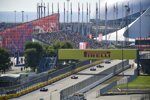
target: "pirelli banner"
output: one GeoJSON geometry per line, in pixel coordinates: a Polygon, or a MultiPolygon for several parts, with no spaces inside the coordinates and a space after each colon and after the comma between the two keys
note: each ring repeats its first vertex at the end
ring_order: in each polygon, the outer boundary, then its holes
{"type": "Polygon", "coordinates": [[[136,59],[136,49],[123,49],[125,50],[119,49],[87,49],[83,50],[77,49],[59,49],[58,52],[58,59],[78,59],[82,60],[91,59],[123,59],[121,58],[126,59],[136,59]]]}

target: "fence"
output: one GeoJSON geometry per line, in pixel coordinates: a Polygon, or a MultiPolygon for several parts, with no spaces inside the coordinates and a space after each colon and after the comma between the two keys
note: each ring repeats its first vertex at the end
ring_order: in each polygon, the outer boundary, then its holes
{"type": "Polygon", "coordinates": [[[98,96],[102,95],[106,93],[114,87],[121,84],[125,84],[134,80],[135,78],[136,80],[137,74],[136,70],[134,70],[134,75],[132,75],[128,77],[121,79],[123,80],[115,81],[113,82],[99,90],[97,94],[99,94],[96,96],[98,96]]]}
{"type": "MultiPolygon", "coordinates": [[[[7,87],[0,88],[0,95],[4,95],[8,93],[9,92],[14,91],[15,92],[19,92],[25,89],[34,85],[39,84],[39,83],[48,81],[50,79],[65,73],[70,71],[75,70],[71,68],[73,67],[67,67],[59,70],[57,70],[51,73],[45,73],[45,72],[40,74],[35,77],[28,79],[26,82],[19,84],[7,87]]],[[[78,68],[85,65],[89,64],[91,62],[88,60],[84,61],[83,61],[75,66],[77,67],[75,68],[78,68]]]]}
{"type": "Polygon", "coordinates": [[[74,93],[79,91],[81,92],[85,92],[92,88],[108,79],[124,70],[130,67],[129,65],[129,61],[128,60],[124,61],[116,65],[115,65],[112,67],[103,71],[104,72],[97,73],[102,75],[99,75],[93,76],[89,78],[74,85],[65,89],[60,92],[60,99],[63,100],[68,100],[69,97],[74,93]],[[125,67],[122,67],[122,63],[123,63],[125,67]],[[104,76],[105,75],[107,76],[104,76]]]}

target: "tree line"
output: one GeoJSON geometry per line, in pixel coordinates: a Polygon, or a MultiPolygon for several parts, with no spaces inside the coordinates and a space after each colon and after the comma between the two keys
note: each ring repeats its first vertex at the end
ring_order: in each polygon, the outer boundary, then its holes
{"type": "MultiPolygon", "coordinates": [[[[24,48],[25,48],[24,52],[25,62],[25,66],[26,68],[29,67],[34,71],[36,70],[38,65],[39,65],[40,61],[43,57],[56,57],[57,55],[57,50],[60,49],[71,49],[74,47],[68,42],[62,42],[58,41],[56,42],[52,45],[51,46],[49,45],[42,45],[36,42],[28,42],[26,43],[24,48]]],[[[13,64],[10,59],[10,52],[8,50],[1,48],[0,49],[0,71],[2,71],[4,73],[11,68],[12,64],[13,64]]]]}

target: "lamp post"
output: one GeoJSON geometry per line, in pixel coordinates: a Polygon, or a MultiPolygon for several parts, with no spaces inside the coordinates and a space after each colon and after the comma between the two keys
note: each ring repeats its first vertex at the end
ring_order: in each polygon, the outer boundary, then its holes
{"type": "Polygon", "coordinates": [[[69,18],[68,20],[69,17],[69,1],[71,0],[67,0],[67,24],[69,21],[68,22],[69,18]]]}
{"type": "Polygon", "coordinates": [[[129,41],[128,36],[129,38],[128,25],[128,15],[130,11],[129,5],[125,5],[126,18],[126,27],[127,31],[126,35],[127,33],[125,41],[126,42],[126,46],[127,46],[129,41]]]}
{"type": "Polygon", "coordinates": [[[20,11],[22,12],[22,24],[24,21],[24,11],[20,11]]]}
{"type": "Polygon", "coordinates": [[[14,21],[16,25],[16,9],[14,12],[14,21]]]}

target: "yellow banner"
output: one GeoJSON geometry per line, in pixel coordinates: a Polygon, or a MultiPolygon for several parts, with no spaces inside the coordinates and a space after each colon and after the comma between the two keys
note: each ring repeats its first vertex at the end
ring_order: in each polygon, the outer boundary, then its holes
{"type": "Polygon", "coordinates": [[[58,59],[79,59],[81,60],[92,59],[90,60],[95,59],[122,59],[122,55],[123,55],[123,59],[136,59],[136,49],[123,49],[125,50],[119,49],[87,49],[83,50],[77,49],[59,49],[58,52],[58,59]]]}

